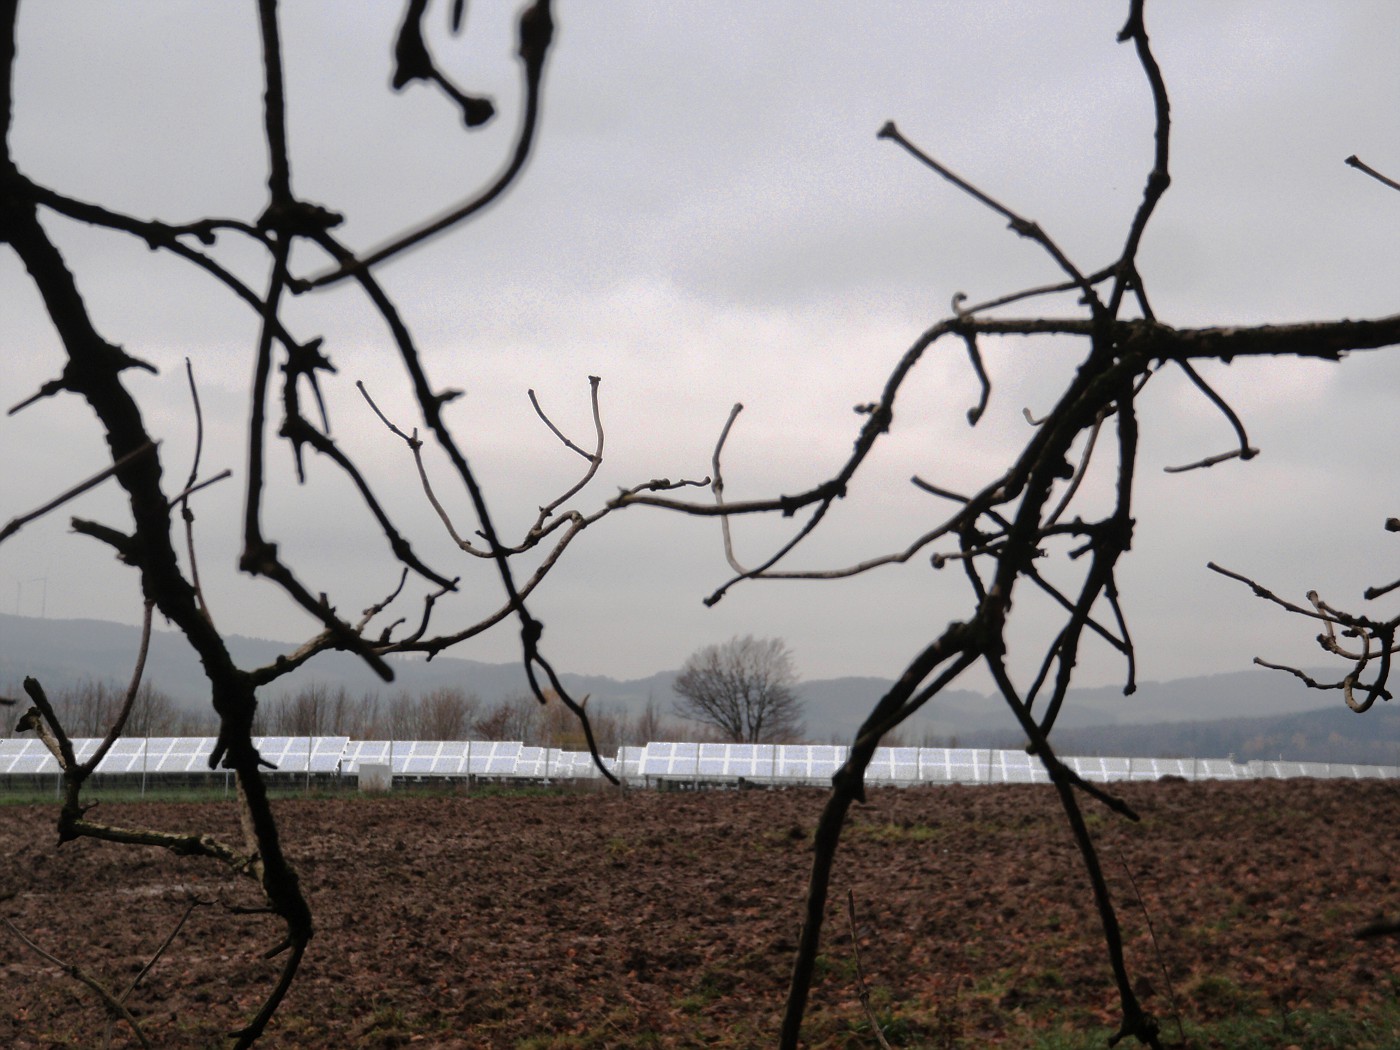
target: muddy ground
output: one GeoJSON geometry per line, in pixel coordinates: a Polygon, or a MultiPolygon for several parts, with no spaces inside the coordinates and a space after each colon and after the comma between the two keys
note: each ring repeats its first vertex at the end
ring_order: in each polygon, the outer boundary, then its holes
{"type": "MultiPolygon", "coordinates": [[[[795,790],[461,797],[308,798],[278,803],[285,838],[317,916],[317,933],[296,984],[262,1045],[269,1047],[758,1047],[774,1045],[823,792],[795,790]]],[[[1379,781],[1125,784],[1120,792],[1143,816],[1136,825],[1086,803],[1121,917],[1137,989],[1172,1041],[1184,1030],[1194,1046],[1212,1046],[1211,1021],[1246,1016],[1290,1035],[1278,1045],[1322,1046],[1307,1028],[1320,1015],[1360,1026],[1339,1045],[1396,1046],[1382,1030],[1395,1019],[1400,957],[1396,939],[1356,940],[1356,928],[1400,912],[1396,870],[1400,788],[1379,781]]],[[[1050,788],[1010,786],[878,790],[850,819],[833,885],[835,901],[809,1017],[810,1047],[877,1046],[863,1010],[845,895],[854,892],[859,958],[873,1010],[894,1046],[1077,1046],[1069,1035],[1113,1024],[1117,1004],[1083,867],[1050,788]]],[[[53,806],[0,806],[0,915],[39,947],[119,990],[126,987],[195,898],[201,905],[127,1001],[156,1047],[212,1047],[250,1015],[273,981],[277,963],[259,958],[279,938],[267,916],[233,914],[228,906],[258,904],[251,885],[208,862],[86,841],[55,847],[53,806]]],[[[0,926],[0,1047],[102,1047],[108,1025],[93,995],[0,926]]],[[[214,832],[238,841],[231,803],[104,804],[93,814],[112,822],[214,832]]],[[[127,1027],[115,1026],[111,1046],[138,1046],[127,1027]]]]}

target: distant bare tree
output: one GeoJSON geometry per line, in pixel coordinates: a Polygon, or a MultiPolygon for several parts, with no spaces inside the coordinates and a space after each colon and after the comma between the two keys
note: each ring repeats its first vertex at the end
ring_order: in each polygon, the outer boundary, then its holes
{"type": "MultiPolygon", "coordinates": [[[[56,692],[50,699],[57,716],[75,737],[101,737],[118,718],[126,701],[126,688],[104,681],[87,680],[56,692]]],[[[141,683],[132,702],[126,721],[126,731],[133,736],[169,735],[180,720],[170,696],[150,683],[141,683]]]]}
{"type": "Polygon", "coordinates": [[[381,703],[380,718],[376,724],[377,735],[390,739],[399,740],[416,739],[419,735],[419,698],[405,690],[400,689],[391,694],[381,703]]]}
{"type": "Polygon", "coordinates": [[[484,710],[472,727],[475,738],[485,740],[534,741],[538,719],[537,704],[530,697],[515,696],[503,699],[484,710]]]}
{"type": "MultiPolygon", "coordinates": [[[[170,696],[150,683],[143,682],[137,694],[128,723],[129,734],[139,737],[164,736],[174,735],[181,716],[170,696]]],[[[115,710],[105,723],[104,730],[115,720],[116,714],[115,710]]]]}
{"type": "Polygon", "coordinates": [[[801,702],[796,692],[797,677],[787,645],[780,639],[758,639],[738,636],[725,643],[706,646],[689,656],[674,684],[676,713],[682,717],[716,729],[723,739],[738,743],[765,743],[788,742],[800,737],[804,728],[801,702]]]}
{"type": "Polygon", "coordinates": [[[661,708],[654,696],[649,695],[641,713],[631,720],[626,728],[625,738],[622,742],[630,746],[641,746],[653,741],[666,741],[679,734],[680,730],[662,715],[661,708]]]}
{"type": "Polygon", "coordinates": [[[343,734],[354,739],[382,739],[384,734],[379,730],[379,723],[382,716],[380,694],[374,690],[365,690],[348,705],[345,722],[342,730],[343,734]]]}
{"type": "Polygon", "coordinates": [[[457,687],[438,687],[419,698],[419,712],[420,738],[432,740],[464,740],[469,738],[471,725],[481,704],[480,698],[457,687]]]}
{"type": "Polygon", "coordinates": [[[262,730],[266,735],[306,737],[344,734],[351,703],[348,693],[343,686],[333,689],[323,683],[315,682],[300,689],[294,694],[282,694],[267,704],[262,730]]]}

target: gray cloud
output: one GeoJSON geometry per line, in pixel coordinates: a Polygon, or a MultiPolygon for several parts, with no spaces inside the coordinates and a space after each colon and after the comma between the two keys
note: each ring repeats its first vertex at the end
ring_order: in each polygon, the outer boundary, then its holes
{"type": "MultiPolygon", "coordinates": [[[[590,508],[619,486],[657,475],[701,476],[731,402],[748,404],[726,465],[733,495],[792,491],[822,479],[846,454],[859,422],[850,406],[875,396],[891,364],[960,290],[979,299],[1058,276],[1041,252],[874,133],[889,118],[946,163],[1045,226],[1087,270],[1117,254],[1151,157],[1151,110],[1131,53],[1113,42],[1121,10],[1022,5],[563,3],[539,149],[520,185],[472,226],[388,265],[381,275],[414,327],[434,381],[469,391],[452,413],[505,521],[518,528],[577,468],[531,414],[523,390],[533,385],[574,435],[589,433],[585,376],[601,374],[610,458],[590,508]]],[[[1159,315],[1173,324],[1214,324],[1384,313],[1394,309],[1400,198],[1341,164],[1352,151],[1400,171],[1386,119],[1400,86],[1391,50],[1399,15],[1392,5],[1170,3],[1149,9],[1154,41],[1173,94],[1174,179],[1141,258],[1159,315]]],[[[1142,402],[1146,433],[1138,538],[1125,585],[1148,678],[1238,668],[1257,652],[1288,658],[1311,637],[1203,570],[1211,557],[1285,586],[1357,586],[1382,565],[1396,427],[1386,406],[1399,375],[1387,354],[1343,365],[1234,366],[1213,372],[1265,452],[1257,461],[1174,478],[1157,469],[1229,448],[1229,426],[1176,376],[1155,377],[1142,402]]],[[[180,221],[208,211],[254,219],[265,197],[255,25],[247,9],[151,3],[77,19],[26,6],[16,120],[17,153],[35,178],[117,208],[180,221]]],[[[636,509],[590,532],[537,599],[555,658],[576,671],[639,675],[677,664],[696,646],[740,631],[788,636],[806,675],[893,673],[936,626],[964,610],[960,579],[924,561],[844,583],[746,585],[708,611],[699,600],[728,575],[714,527],[636,509]]],[[[500,126],[466,137],[451,107],[420,87],[387,92],[394,10],[300,5],[285,10],[296,184],[306,196],[350,215],[343,236],[362,248],[460,199],[500,166],[519,101],[508,7],[476,3],[466,37],[435,40],[468,85],[498,99],[500,126]]],[[[910,382],[889,441],[801,564],[836,565],[904,545],[948,509],[908,486],[913,472],[969,489],[992,477],[1027,436],[1021,407],[1045,408],[1077,351],[1043,340],[990,346],[994,412],[973,432],[962,418],[977,389],[959,351],[938,349],[910,382]]],[[[136,381],[178,474],[192,433],[180,369],[189,354],[218,423],[208,464],[244,469],[240,436],[256,318],[201,277],[135,243],[54,223],[104,331],[162,366],[162,377],[136,381]]],[[[324,464],[298,492],[282,452],[268,519],[312,583],[353,612],[385,592],[383,541],[324,464]]],[[[47,579],[49,614],[135,618],[135,582],[89,542],[67,536],[58,517],[0,547],[0,599],[34,615],[32,579],[47,579]]],[[[100,434],[68,402],[49,402],[0,422],[0,443],[25,452],[0,501],[6,520],[101,464],[100,434]]],[[[211,489],[201,504],[202,561],[222,627],[293,640],[309,626],[281,597],[234,574],[241,480],[211,489]]],[[[379,321],[345,289],[298,301],[288,315],[303,337],[321,333],[346,382],[363,377],[401,421],[414,419],[379,321]]],[[[385,438],[349,388],[332,393],[333,420],[431,561],[467,570],[417,495],[402,449],[385,438]]],[[[51,376],[59,357],[19,268],[0,257],[7,406],[51,376]]],[[[773,523],[743,523],[740,549],[755,558],[779,537],[773,523]]],[[[263,261],[224,237],[220,256],[256,285],[263,261]]],[[[120,501],[104,490],[70,510],[121,519],[120,501]]],[[[462,655],[510,659],[515,639],[507,630],[462,655]]],[[[1109,681],[1118,665],[1104,653],[1088,654],[1086,678],[1109,681]]],[[[472,578],[471,612],[495,602],[488,574],[472,578]]],[[[1029,634],[1045,627],[1029,601],[1029,634]]]]}

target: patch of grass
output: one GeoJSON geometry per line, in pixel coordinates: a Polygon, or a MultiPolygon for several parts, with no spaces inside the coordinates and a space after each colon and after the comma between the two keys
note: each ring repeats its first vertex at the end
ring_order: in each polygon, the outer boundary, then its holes
{"type": "MultiPolygon", "coordinates": [[[[1184,1021],[1185,1044],[1179,1044],[1175,1023],[1164,1023],[1162,1034],[1165,1046],[1183,1045],[1193,1050],[1256,1050],[1260,1048],[1295,1048],[1299,1050],[1400,1050],[1400,1004],[1389,1002],[1361,1016],[1350,1012],[1305,1009],[1283,1013],[1246,1013],[1204,1021],[1184,1021]]],[[[996,1045],[1013,1050],[1104,1050],[1114,1031],[1111,1027],[1061,1027],[1008,1032],[996,1045]]],[[[931,1048],[934,1044],[914,1044],[931,1048]]]]}
{"type": "Polygon", "coordinates": [[[832,980],[845,984],[852,984],[857,978],[857,967],[854,956],[832,956],[821,952],[813,962],[813,973],[814,983],[832,980]]]}
{"type": "MultiPolygon", "coordinates": [[[[428,781],[408,784],[398,783],[387,793],[361,792],[353,779],[339,783],[313,782],[309,787],[303,783],[273,778],[268,785],[268,796],[277,800],[314,800],[367,801],[398,797],[505,798],[528,799],[572,794],[577,790],[564,784],[470,783],[457,781],[428,781]]],[[[124,781],[118,784],[86,783],[83,792],[84,800],[115,804],[150,802],[172,804],[198,804],[233,800],[236,792],[231,782],[221,773],[210,775],[207,783],[189,785],[149,784],[143,793],[139,785],[124,781]]],[[[62,800],[52,781],[46,785],[0,787],[0,806],[58,805],[62,800]]]]}
{"type": "Polygon", "coordinates": [[[619,1007],[608,1014],[603,1020],[581,1032],[565,1034],[544,1034],[528,1037],[515,1043],[515,1050],[657,1050],[662,1044],[658,1034],[647,1028],[639,1027],[635,1013],[629,1007],[619,1007]]]}
{"type": "Polygon", "coordinates": [[[407,1044],[414,1034],[409,1022],[402,1010],[395,1006],[387,1005],[378,1008],[366,1019],[360,1031],[356,1045],[365,1048],[386,1048],[407,1044]]]}
{"type": "Polygon", "coordinates": [[[686,995],[675,1001],[676,1008],[683,1013],[690,1015],[698,1014],[711,1005],[725,998],[739,986],[742,981],[741,975],[735,971],[719,966],[710,966],[701,971],[695,983],[686,995]]]}
{"type": "MultiPolygon", "coordinates": [[[[231,788],[226,796],[221,780],[217,788],[176,788],[172,787],[150,788],[143,795],[139,788],[85,788],[83,795],[84,801],[99,801],[112,804],[146,802],[175,803],[205,803],[234,797],[231,788]]],[[[57,792],[51,787],[47,789],[37,788],[27,788],[0,792],[0,806],[59,805],[61,800],[57,792]]]]}
{"type": "Polygon", "coordinates": [[[864,838],[883,843],[918,843],[931,841],[942,837],[945,833],[942,827],[902,820],[885,823],[858,823],[851,826],[847,832],[853,837],[864,838]]]}
{"type": "MultiPolygon", "coordinates": [[[[875,1012],[875,1022],[879,1027],[881,1034],[891,1047],[910,1047],[923,1046],[922,1037],[925,1033],[918,1026],[891,1010],[875,1012]]],[[[873,1028],[868,1018],[863,1018],[852,1026],[852,1033],[868,1036],[871,1042],[875,1042],[873,1028]]]]}
{"type": "Polygon", "coordinates": [[[1189,1044],[1202,1050],[1232,1050],[1256,1047],[1296,1047],[1300,1050],[1395,1050],[1400,1047],[1400,1005],[1391,1002],[1364,1016],[1340,1011],[1304,1009],[1284,1013],[1244,1014],[1201,1024],[1186,1022],[1185,1029],[1189,1044]]]}
{"type": "Polygon", "coordinates": [[[1196,980],[1185,989],[1186,996],[1200,1014],[1207,1017],[1238,1014],[1248,1010],[1253,1006],[1252,997],[1231,978],[1221,975],[1206,975],[1196,980]]]}
{"type": "Polygon", "coordinates": [[[1105,1028],[1081,1029],[1061,1028],[1029,1034],[1028,1041],[1007,1044],[1028,1050],[1104,1050],[1113,1034],[1113,1029],[1105,1028]]]}

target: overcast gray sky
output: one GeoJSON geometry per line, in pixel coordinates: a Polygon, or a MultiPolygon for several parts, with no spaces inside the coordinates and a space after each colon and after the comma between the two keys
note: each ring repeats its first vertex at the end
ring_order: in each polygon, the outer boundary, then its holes
{"type": "MultiPolygon", "coordinates": [[[[837,469],[892,363],[961,290],[975,301],[1059,277],[1044,254],[875,134],[889,118],[927,151],[1046,229],[1087,272],[1117,255],[1151,159],[1151,102],[1131,49],[1114,43],[1127,3],[558,2],[539,146],[521,182],[478,221],[385,266],[380,274],[419,337],[433,382],[469,391],[449,412],[508,536],[575,478],[581,465],[533,417],[527,387],[581,445],[590,437],[587,375],[601,375],[608,458],[598,481],[573,504],[592,511],[619,487],[657,476],[702,477],[731,403],[745,403],[725,463],[730,498],[800,491],[837,469]]],[[[1149,5],[1147,20],[1174,106],[1172,181],[1139,259],[1159,319],[1181,326],[1377,316],[1400,307],[1400,196],[1342,164],[1350,153],[1399,175],[1400,5],[1174,1],[1149,5]]],[[[1397,355],[1381,352],[1334,366],[1269,361],[1208,370],[1264,452],[1257,460],[1171,477],[1159,469],[1230,449],[1233,435],[1219,415],[1175,375],[1154,379],[1141,403],[1144,434],[1136,543],[1121,581],[1146,680],[1240,669],[1255,655],[1314,663],[1310,627],[1278,614],[1204,568],[1211,558],[1298,597],[1312,586],[1342,605],[1398,573],[1383,519],[1395,512],[1397,355]]],[[[22,6],[13,146],[24,172],[62,192],[143,217],[257,216],[266,201],[254,4],[29,2],[22,6]]],[[[970,611],[963,577],[915,562],[840,583],[750,582],[708,610],[700,600],[728,576],[716,525],[635,507],[586,533],[532,603],[558,668],[628,677],[678,666],[695,647],[745,632],[787,638],[803,677],[896,673],[935,631],[970,611]]],[[[361,249],[463,198],[502,164],[519,107],[512,21],[520,5],[475,0],[463,38],[437,37],[438,57],[466,88],[494,94],[501,112],[493,128],[466,136],[448,102],[422,85],[387,91],[399,4],[284,4],[295,190],[348,216],[342,236],[361,249]]],[[[235,472],[198,503],[202,573],[216,620],[226,631],[296,641],[311,631],[307,618],[273,588],[235,574],[254,315],[198,273],[127,238],[50,219],[103,333],[162,370],[133,378],[173,479],[187,471],[193,429],[181,361],[192,358],[211,427],[203,470],[235,472]]],[[[994,478],[1029,435],[1021,410],[1044,411],[1082,346],[1025,340],[986,347],[995,388],[990,415],[974,430],[964,421],[977,389],[963,356],[944,349],[925,361],[900,401],[893,433],[796,565],[841,565],[901,547],[948,508],[908,485],[910,474],[966,490],[994,478]]],[[[335,435],[358,455],[432,565],[467,577],[459,622],[497,603],[494,577],[450,548],[412,483],[411,464],[353,394],[360,378],[403,426],[417,421],[382,327],[350,288],[304,296],[287,313],[299,336],[322,335],[341,376],[329,393],[335,435]]],[[[267,530],[303,578],[352,616],[396,582],[383,542],[335,469],[318,462],[300,491],[280,450],[267,530]]],[[[69,513],[123,523],[116,491],[102,489],[0,546],[0,610],[137,621],[137,581],[93,542],[66,533],[69,513]]],[[[0,521],[32,508],[104,464],[100,431],[74,398],[55,398],[0,420],[0,521]]],[[[9,407],[57,372],[59,351],[20,266],[0,253],[0,388],[9,407]]],[[[780,523],[736,523],[740,557],[759,558],[783,535],[780,523]]],[[[456,651],[469,659],[512,660],[516,633],[506,628],[456,651]]],[[[1085,652],[1084,681],[1105,684],[1121,673],[1107,652],[1085,652]]],[[[251,280],[262,261],[230,239],[218,251],[251,280]]]]}

